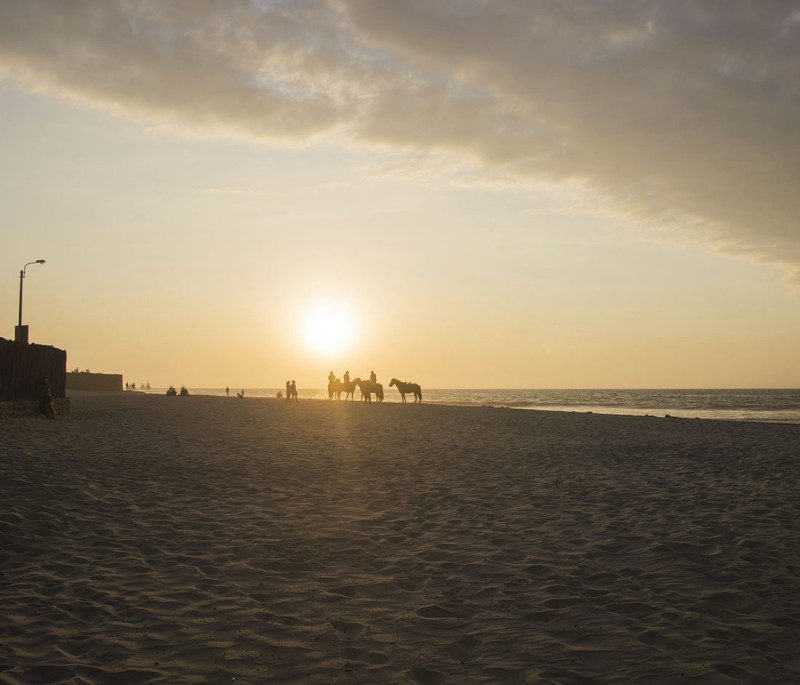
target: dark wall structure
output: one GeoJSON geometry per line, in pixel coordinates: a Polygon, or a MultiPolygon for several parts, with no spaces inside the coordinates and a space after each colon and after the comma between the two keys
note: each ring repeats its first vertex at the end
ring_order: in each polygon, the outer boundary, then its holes
{"type": "Polygon", "coordinates": [[[123,375],[119,374],[114,374],[92,373],[88,371],[74,371],[66,373],[66,383],[69,390],[93,391],[108,392],[122,392],[123,375]]]}
{"type": "Polygon", "coordinates": [[[42,379],[47,378],[50,382],[54,408],[57,415],[69,414],[69,402],[65,399],[66,389],[66,351],[51,346],[23,343],[0,338],[0,417],[34,415],[38,413],[42,379]]]}

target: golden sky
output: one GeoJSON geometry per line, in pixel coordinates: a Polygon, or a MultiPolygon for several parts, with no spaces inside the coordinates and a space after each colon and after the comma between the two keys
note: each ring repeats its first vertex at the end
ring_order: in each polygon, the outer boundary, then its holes
{"type": "Polygon", "coordinates": [[[521,3],[503,0],[330,0],[195,2],[5,0],[0,5],[0,241],[0,308],[6,322],[0,336],[12,339],[17,318],[20,268],[30,260],[47,259],[26,269],[23,316],[31,341],[66,348],[69,367],[123,374],[128,381],[206,387],[280,387],[289,377],[306,387],[323,387],[329,371],[418,381],[428,387],[584,388],[601,387],[800,387],[800,239],[800,12],[783,3],[730,3],[653,1],[521,3]]]}

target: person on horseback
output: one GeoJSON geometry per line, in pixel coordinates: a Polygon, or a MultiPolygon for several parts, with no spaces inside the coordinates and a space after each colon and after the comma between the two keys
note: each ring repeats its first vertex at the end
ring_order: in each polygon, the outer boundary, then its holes
{"type": "Polygon", "coordinates": [[[374,370],[372,370],[370,376],[370,383],[377,383],[377,378],[375,373],[374,370]]]}

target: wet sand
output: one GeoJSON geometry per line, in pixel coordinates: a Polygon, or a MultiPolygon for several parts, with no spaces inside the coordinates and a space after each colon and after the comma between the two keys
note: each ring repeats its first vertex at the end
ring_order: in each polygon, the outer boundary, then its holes
{"type": "Polygon", "coordinates": [[[175,398],[130,394],[72,396],[72,418],[0,421],[0,684],[90,684],[375,683],[800,683],[800,426],[421,405],[339,403],[208,397],[175,398]]]}

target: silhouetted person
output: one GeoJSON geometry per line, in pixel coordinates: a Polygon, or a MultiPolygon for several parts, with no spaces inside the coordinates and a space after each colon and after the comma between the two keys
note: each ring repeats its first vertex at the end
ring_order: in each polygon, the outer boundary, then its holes
{"type": "Polygon", "coordinates": [[[225,392],[226,392],[226,396],[229,396],[230,390],[229,386],[228,388],[227,386],[225,392]]]}
{"type": "Polygon", "coordinates": [[[298,401],[298,396],[297,392],[296,383],[293,379],[290,386],[291,396],[291,397],[295,402],[298,401]]]}
{"type": "Polygon", "coordinates": [[[183,385],[180,391],[180,396],[189,396],[189,392],[187,388],[184,386],[183,385]]]}
{"type": "Polygon", "coordinates": [[[286,394],[285,402],[289,402],[291,399],[291,384],[289,380],[287,380],[285,384],[286,394]]]}
{"type": "Polygon", "coordinates": [[[48,419],[54,419],[55,417],[52,399],[52,389],[48,379],[44,378],[41,385],[40,410],[48,419]]]}
{"type": "Polygon", "coordinates": [[[377,382],[377,378],[375,373],[374,370],[372,370],[370,376],[370,383],[375,383],[377,382]]]}
{"type": "Polygon", "coordinates": [[[242,398],[244,397],[245,393],[244,389],[242,389],[240,393],[237,393],[237,397],[242,398]]]}
{"type": "Polygon", "coordinates": [[[347,370],[344,375],[344,383],[350,383],[350,377],[349,370],[347,370]]]}

